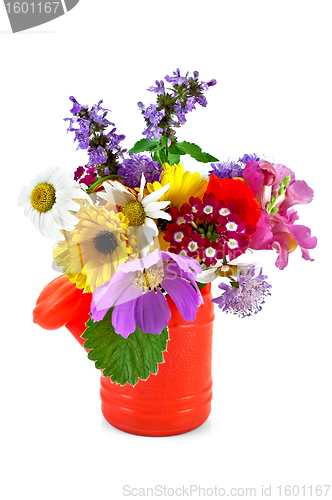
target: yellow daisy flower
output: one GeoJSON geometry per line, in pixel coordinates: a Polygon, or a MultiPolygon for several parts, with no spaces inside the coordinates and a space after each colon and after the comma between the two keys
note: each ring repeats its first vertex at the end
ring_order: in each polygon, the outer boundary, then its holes
{"type": "Polygon", "coordinates": [[[205,192],[208,184],[208,181],[204,179],[197,173],[192,173],[188,171],[184,171],[183,165],[181,164],[171,166],[165,162],[162,166],[163,170],[160,182],[155,181],[155,182],[147,184],[147,188],[150,194],[151,193],[159,189],[169,183],[170,186],[167,192],[158,200],[162,201],[167,200],[171,202],[171,206],[175,207],[179,209],[185,203],[189,202],[190,197],[192,196],[201,198],[205,192]]]}
{"type": "Polygon", "coordinates": [[[104,283],[110,280],[118,268],[119,264],[138,257],[138,251],[136,241],[132,228],[127,226],[128,222],[124,214],[108,211],[103,207],[80,203],[80,210],[75,214],[79,221],[72,232],[63,231],[66,241],[60,241],[53,252],[54,259],[63,270],[70,281],[74,282],[79,289],[84,288],[86,292],[93,292],[104,283]]]}

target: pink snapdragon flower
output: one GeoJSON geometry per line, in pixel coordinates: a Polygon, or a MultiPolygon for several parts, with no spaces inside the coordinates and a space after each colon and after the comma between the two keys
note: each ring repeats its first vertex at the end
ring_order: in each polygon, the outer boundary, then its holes
{"type": "Polygon", "coordinates": [[[308,250],[315,248],[317,244],[317,238],[312,236],[310,228],[300,225],[294,225],[295,221],[299,219],[297,213],[292,207],[297,204],[309,204],[313,198],[313,191],[303,180],[296,180],[293,172],[282,164],[271,164],[266,161],[250,161],[243,170],[243,176],[249,188],[253,191],[255,198],[262,206],[261,216],[250,242],[250,247],[257,250],[264,249],[275,249],[278,254],[276,266],[282,270],[288,265],[288,255],[299,245],[301,249],[303,259],[312,261],[308,250]]]}

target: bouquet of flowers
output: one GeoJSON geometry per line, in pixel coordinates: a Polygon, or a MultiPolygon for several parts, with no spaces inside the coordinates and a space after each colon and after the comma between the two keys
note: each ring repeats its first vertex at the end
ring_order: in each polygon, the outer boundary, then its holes
{"type": "Polygon", "coordinates": [[[314,191],[302,180],[296,180],[294,172],[282,164],[272,163],[254,154],[246,154],[239,159],[221,162],[194,143],[177,140],[176,129],[185,124],[189,112],[207,104],[205,94],[217,81],[201,82],[198,72],[182,76],[178,70],[146,89],[156,95],[156,102],[147,106],[137,103],[146,125],[142,138],[128,151],[121,146],[125,136],[116,133],[115,125],[108,120],[109,109],[102,107],[103,100],[91,107],[81,104],[72,96],[68,131],[73,132],[79,149],[87,150],[88,162],[71,173],[51,168],[37,175],[28,187],[23,187],[18,201],[39,232],[55,240],[54,259],[69,281],[82,293],[91,296],[90,318],[83,336],[89,358],[114,382],[135,385],[139,379],[146,380],[152,372],[156,374],[169,338],[167,326],[171,315],[165,295],[171,297],[185,321],[192,322],[202,301],[201,291],[206,284],[219,279],[220,296],[212,299],[223,311],[243,317],[252,315],[260,311],[271,287],[261,269],[253,264],[241,264],[241,256],[257,250],[271,250],[277,253],[276,266],[280,269],[287,267],[289,255],[299,245],[304,260],[312,260],[308,250],[315,248],[317,241],[308,227],[295,223],[299,218],[293,205],[311,203],[314,191]],[[183,155],[189,155],[204,166],[206,173],[193,172],[180,162],[183,155]]]}

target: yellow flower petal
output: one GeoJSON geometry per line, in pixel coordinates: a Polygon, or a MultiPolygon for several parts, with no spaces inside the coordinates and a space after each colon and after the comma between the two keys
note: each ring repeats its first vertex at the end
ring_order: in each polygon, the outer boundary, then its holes
{"type": "Polygon", "coordinates": [[[182,164],[174,165],[171,166],[165,162],[162,166],[163,170],[160,181],[160,182],[147,183],[147,189],[149,193],[151,193],[170,183],[170,186],[166,193],[159,198],[159,201],[170,201],[172,206],[179,209],[184,203],[188,203],[191,196],[202,198],[206,190],[208,183],[208,181],[204,179],[197,173],[192,173],[184,170],[182,164]]]}

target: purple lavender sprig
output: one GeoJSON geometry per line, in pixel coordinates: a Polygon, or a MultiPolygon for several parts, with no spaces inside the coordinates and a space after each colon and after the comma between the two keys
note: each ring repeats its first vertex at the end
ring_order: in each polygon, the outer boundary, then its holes
{"type": "Polygon", "coordinates": [[[159,139],[164,136],[172,142],[175,135],[174,127],[179,127],[186,122],[186,115],[190,112],[195,109],[195,104],[199,104],[204,107],[208,104],[204,93],[212,86],[216,84],[216,80],[211,80],[208,82],[199,81],[199,74],[196,70],[191,77],[187,71],[186,76],[181,76],[179,68],[171,76],[165,75],[166,82],[173,85],[167,93],[163,79],[155,82],[156,86],[150,86],[147,90],[157,94],[157,104],[151,104],[146,108],[141,101],[138,104],[146,121],[147,127],[143,132],[149,142],[152,139],[159,139]]]}
{"type": "Polygon", "coordinates": [[[63,119],[70,122],[67,132],[72,131],[76,134],[73,142],[77,141],[78,145],[77,149],[87,149],[89,157],[88,167],[94,166],[97,177],[103,177],[111,174],[117,174],[117,170],[119,165],[119,159],[122,159],[123,154],[126,150],[121,148],[120,143],[124,140],[125,135],[117,135],[115,125],[106,118],[109,110],[101,106],[102,100],[93,105],[91,109],[86,105],[81,105],[72,95],[69,99],[74,104],[70,111],[73,117],[63,119]],[[106,134],[106,130],[111,124],[114,128],[106,134]]]}

